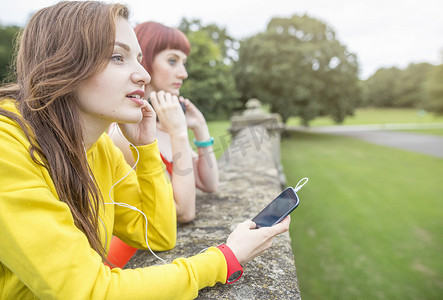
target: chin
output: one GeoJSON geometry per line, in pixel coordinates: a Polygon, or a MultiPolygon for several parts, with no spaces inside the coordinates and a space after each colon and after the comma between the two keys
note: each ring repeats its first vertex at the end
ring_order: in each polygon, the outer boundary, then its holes
{"type": "Polygon", "coordinates": [[[174,90],[170,90],[169,93],[173,94],[171,95],[179,96],[180,95],[180,91],[176,89],[172,89],[174,90]]]}

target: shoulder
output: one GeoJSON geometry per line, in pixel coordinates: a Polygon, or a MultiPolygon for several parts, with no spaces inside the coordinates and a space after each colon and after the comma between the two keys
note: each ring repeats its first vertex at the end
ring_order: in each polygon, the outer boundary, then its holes
{"type": "MultiPolygon", "coordinates": [[[[0,114],[0,163],[1,175],[10,176],[14,173],[27,174],[24,170],[26,170],[39,173],[39,171],[34,171],[43,167],[37,165],[33,159],[29,150],[31,145],[30,141],[21,127],[16,121],[6,115],[1,113],[0,114]]],[[[2,104],[0,108],[11,113],[13,117],[21,118],[14,106],[7,108],[2,104]]],[[[35,158],[39,157],[37,153],[35,153],[35,158]]]]}
{"type": "Polygon", "coordinates": [[[26,146],[26,150],[28,148],[30,143],[23,130],[14,118],[20,120],[22,118],[17,108],[12,100],[2,100],[0,103],[0,109],[2,110],[0,114],[0,138],[2,144],[9,143],[13,143],[15,141],[26,146]]]}
{"type": "Polygon", "coordinates": [[[0,108],[2,111],[0,115],[0,119],[1,125],[2,127],[6,125],[7,124],[15,125],[15,126],[19,127],[17,123],[10,117],[8,116],[13,116],[17,118],[21,118],[20,114],[16,106],[14,101],[10,99],[3,99],[1,100],[0,101],[0,108]]]}

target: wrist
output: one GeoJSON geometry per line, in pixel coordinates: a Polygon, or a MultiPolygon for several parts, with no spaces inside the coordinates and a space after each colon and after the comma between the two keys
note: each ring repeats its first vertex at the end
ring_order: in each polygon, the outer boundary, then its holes
{"type": "Polygon", "coordinates": [[[205,140],[209,138],[210,136],[209,129],[206,123],[207,122],[204,122],[200,124],[191,128],[193,132],[196,139],[199,140],[205,140]]]}
{"type": "Polygon", "coordinates": [[[230,248],[225,244],[222,244],[216,247],[223,253],[227,264],[227,274],[226,283],[231,284],[239,280],[243,273],[243,268],[230,248]]]}
{"type": "Polygon", "coordinates": [[[136,147],[140,147],[150,145],[154,143],[155,141],[156,143],[156,138],[154,137],[155,138],[151,138],[135,143],[130,142],[130,144],[134,145],[136,147]]]}
{"type": "Polygon", "coordinates": [[[214,139],[215,138],[211,137],[209,139],[201,141],[194,139],[194,143],[196,147],[200,148],[204,148],[212,146],[214,143],[214,139]]]}
{"type": "Polygon", "coordinates": [[[178,130],[176,131],[172,131],[168,132],[169,136],[170,136],[171,140],[174,139],[182,139],[188,141],[188,134],[187,130],[181,131],[183,130],[178,130]]]}

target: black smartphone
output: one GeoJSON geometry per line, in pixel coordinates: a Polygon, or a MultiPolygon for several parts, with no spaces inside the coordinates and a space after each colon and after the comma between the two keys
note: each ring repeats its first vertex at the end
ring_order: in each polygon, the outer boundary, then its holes
{"type": "MultiPolygon", "coordinates": [[[[186,113],[186,107],[184,103],[180,102],[180,104],[184,113],[186,113]]],[[[150,98],[147,99],[147,100],[150,105],[152,105],[151,102],[150,98]]]]}
{"type": "Polygon", "coordinates": [[[269,227],[274,225],[280,222],[290,214],[299,204],[299,200],[298,196],[292,187],[288,187],[267,206],[256,216],[251,220],[257,224],[256,228],[265,227],[269,227]]]}

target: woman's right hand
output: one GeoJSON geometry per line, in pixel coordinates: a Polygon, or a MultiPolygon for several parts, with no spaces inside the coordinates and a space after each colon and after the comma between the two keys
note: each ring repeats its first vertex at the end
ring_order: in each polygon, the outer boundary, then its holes
{"type": "Polygon", "coordinates": [[[151,92],[149,96],[153,107],[158,117],[159,123],[158,128],[166,132],[172,136],[176,134],[180,134],[187,131],[186,118],[177,96],[167,92],[163,91],[156,92],[151,92]]]}
{"type": "Polygon", "coordinates": [[[262,253],[272,245],[272,241],[274,237],[289,230],[290,216],[287,216],[282,222],[270,227],[262,227],[258,229],[254,229],[256,225],[251,221],[246,221],[239,224],[229,236],[225,244],[232,250],[240,264],[246,263],[262,253]]]}
{"type": "Polygon", "coordinates": [[[156,135],[156,114],[153,108],[149,105],[147,101],[144,101],[144,105],[140,108],[143,116],[142,120],[138,123],[120,123],[118,124],[123,134],[129,142],[136,146],[145,145],[149,144],[155,141],[156,135]]]}

